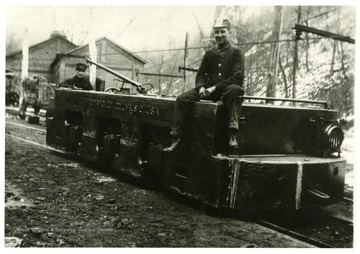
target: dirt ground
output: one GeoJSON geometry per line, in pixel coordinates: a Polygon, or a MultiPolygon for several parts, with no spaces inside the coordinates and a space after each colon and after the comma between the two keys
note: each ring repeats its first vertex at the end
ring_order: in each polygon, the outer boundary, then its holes
{"type": "MultiPolygon", "coordinates": [[[[40,146],[36,146],[23,140],[45,143],[45,133],[22,129],[14,125],[6,124],[5,147],[5,237],[17,237],[9,240],[8,246],[37,247],[226,247],[297,248],[310,247],[299,241],[248,221],[221,215],[210,209],[158,189],[152,188],[125,178],[104,173],[102,169],[60,154],[40,146]],[[24,140],[13,137],[22,137],[24,140]]],[[[6,122],[26,124],[26,123],[8,115],[6,122]]],[[[37,128],[43,127],[31,125],[37,128]]]]}

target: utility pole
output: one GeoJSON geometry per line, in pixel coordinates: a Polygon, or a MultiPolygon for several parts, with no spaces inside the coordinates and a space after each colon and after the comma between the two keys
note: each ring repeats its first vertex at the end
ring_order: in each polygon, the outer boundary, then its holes
{"type": "MultiPolygon", "coordinates": [[[[297,30],[296,31],[295,43],[294,54],[293,72],[293,89],[292,98],[296,98],[296,73],[298,66],[298,42],[300,39],[301,31],[297,30]]],[[[298,7],[298,12],[297,23],[300,23],[301,17],[301,6],[298,7]]]]}
{"type": "Polygon", "coordinates": [[[29,52],[28,35],[28,30],[26,26],[24,33],[22,45],[22,62],[21,75],[21,79],[22,81],[28,78],[29,60],[29,52]]]}
{"type": "MultiPolygon", "coordinates": [[[[97,62],[97,50],[94,32],[94,28],[95,24],[94,20],[93,11],[92,7],[89,8],[90,16],[89,29],[90,33],[89,35],[90,39],[89,44],[89,53],[90,57],[93,61],[97,62]]],[[[96,88],[96,75],[97,69],[96,65],[90,65],[89,68],[89,80],[92,85],[95,90],[96,88]]]]}
{"type": "MultiPolygon", "coordinates": [[[[279,69],[278,65],[280,58],[280,50],[281,42],[280,42],[279,42],[277,47],[276,54],[275,75],[275,79],[277,79],[278,73],[278,69],[279,69]]],[[[278,40],[280,41],[282,32],[283,24],[284,8],[285,7],[279,7],[281,8],[280,13],[281,11],[280,18],[280,22],[279,33],[278,40]]],[[[275,80],[275,84],[276,86],[276,82],[275,80]]]]}
{"type": "MultiPolygon", "coordinates": [[[[280,56],[280,43],[273,43],[271,47],[270,54],[269,72],[268,77],[268,81],[266,95],[268,97],[276,97],[276,86],[278,74],[278,64],[280,56]]],[[[282,30],[283,14],[283,7],[281,6],[275,6],[275,17],[273,26],[272,37],[273,40],[280,40],[282,30]]],[[[273,103],[273,101],[267,101],[267,103],[273,103]]]]}

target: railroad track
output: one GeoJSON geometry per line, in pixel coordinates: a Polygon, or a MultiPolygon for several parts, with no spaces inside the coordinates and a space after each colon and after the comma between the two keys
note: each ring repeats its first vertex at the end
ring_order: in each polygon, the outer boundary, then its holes
{"type": "Polygon", "coordinates": [[[259,224],[307,243],[320,248],[349,248],[353,247],[353,219],[336,212],[331,212],[321,208],[312,208],[301,212],[289,223],[285,223],[281,216],[271,215],[254,221],[259,224]]]}
{"type": "Polygon", "coordinates": [[[31,130],[35,130],[42,133],[46,133],[46,130],[44,129],[37,128],[22,124],[11,122],[6,122],[6,124],[7,124],[23,128],[31,130]]]}
{"type": "Polygon", "coordinates": [[[337,213],[330,212],[325,210],[321,210],[320,212],[322,213],[326,216],[328,216],[335,220],[337,220],[343,223],[347,223],[352,226],[353,226],[353,219],[345,216],[341,214],[337,213]]]}
{"type": "Polygon", "coordinates": [[[347,197],[345,195],[344,200],[344,201],[350,204],[353,204],[353,198],[347,197]]]}
{"type": "Polygon", "coordinates": [[[312,238],[297,232],[285,227],[278,225],[267,220],[265,220],[259,219],[261,220],[256,220],[255,222],[260,225],[271,229],[294,238],[307,243],[314,246],[314,247],[325,248],[334,248],[334,246],[330,245],[318,240],[312,238]]]}
{"type": "MultiPolygon", "coordinates": [[[[292,226],[284,225],[283,221],[274,220],[273,218],[266,218],[255,220],[255,224],[256,223],[260,225],[271,229],[294,238],[307,243],[315,247],[324,248],[333,248],[352,247],[352,242],[353,222],[352,218],[349,218],[340,214],[334,213],[320,209],[316,209],[316,213],[319,218],[320,216],[322,221],[329,221],[321,224],[325,228],[319,228],[311,229],[311,222],[306,225],[307,229],[305,233],[303,229],[299,229],[296,225],[292,226]],[[342,234],[342,233],[337,232],[341,230],[334,229],[336,223],[336,228],[340,227],[351,234],[351,239],[344,242],[338,241],[338,244],[333,245],[333,242],[324,241],[322,238],[317,236],[316,231],[327,231],[326,227],[331,227],[331,231],[332,230],[339,233],[334,235],[342,234]],[[312,231],[315,234],[311,234],[312,231]]],[[[19,140],[54,151],[61,154],[66,155],[70,155],[63,151],[47,146],[43,140],[43,144],[33,140],[30,140],[27,138],[17,136],[10,133],[6,133],[6,135],[19,140]]],[[[6,125],[12,126],[14,128],[22,128],[27,130],[34,131],[40,133],[46,133],[45,129],[38,128],[22,124],[10,122],[6,121],[6,125]]],[[[344,202],[351,203],[352,205],[352,198],[344,198],[344,202]]]]}
{"type": "MultiPolygon", "coordinates": [[[[32,140],[30,135],[23,135],[23,137],[11,134],[10,130],[5,132],[6,136],[8,136],[17,139],[30,144],[48,149],[64,155],[70,155],[70,154],[63,151],[46,145],[45,140],[42,141],[44,142],[39,142],[36,140],[32,140]]],[[[26,130],[35,131],[39,133],[45,134],[47,130],[39,128],[17,123],[11,122],[6,121],[6,125],[14,126],[16,128],[21,128],[26,130]]]]}

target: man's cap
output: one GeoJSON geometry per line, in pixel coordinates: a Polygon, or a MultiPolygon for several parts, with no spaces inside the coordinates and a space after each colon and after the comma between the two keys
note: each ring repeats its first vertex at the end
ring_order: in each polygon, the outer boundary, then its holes
{"type": "Polygon", "coordinates": [[[227,19],[217,19],[213,27],[214,28],[226,28],[230,29],[230,21],[227,19]]]}
{"type": "Polygon", "coordinates": [[[82,63],[77,63],[76,66],[76,70],[82,71],[86,71],[87,67],[86,64],[82,63]]]}

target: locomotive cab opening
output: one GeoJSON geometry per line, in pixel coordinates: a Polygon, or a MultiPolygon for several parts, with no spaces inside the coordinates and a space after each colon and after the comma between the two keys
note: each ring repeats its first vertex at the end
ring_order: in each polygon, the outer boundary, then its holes
{"type": "Polygon", "coordinates": [[[83,114],[80,112],[68,110],[65,110],[64,113],[64,140],[63,138],[64,143],[65,151],[77,154],[79,150],[79,146],[81,145],[83,130],[84,119],[83,118],[83,114]]]}
{"type": "Polygon", "coordinates": [[[121,130],[121,124],[120,119],[109,117],[101,116],[97,116],[97,122],[96,143],[96,150],[98,153],[98,157],[99,161],[109,165],[115,158],[119,156],[120,152],[121,130]]]}

